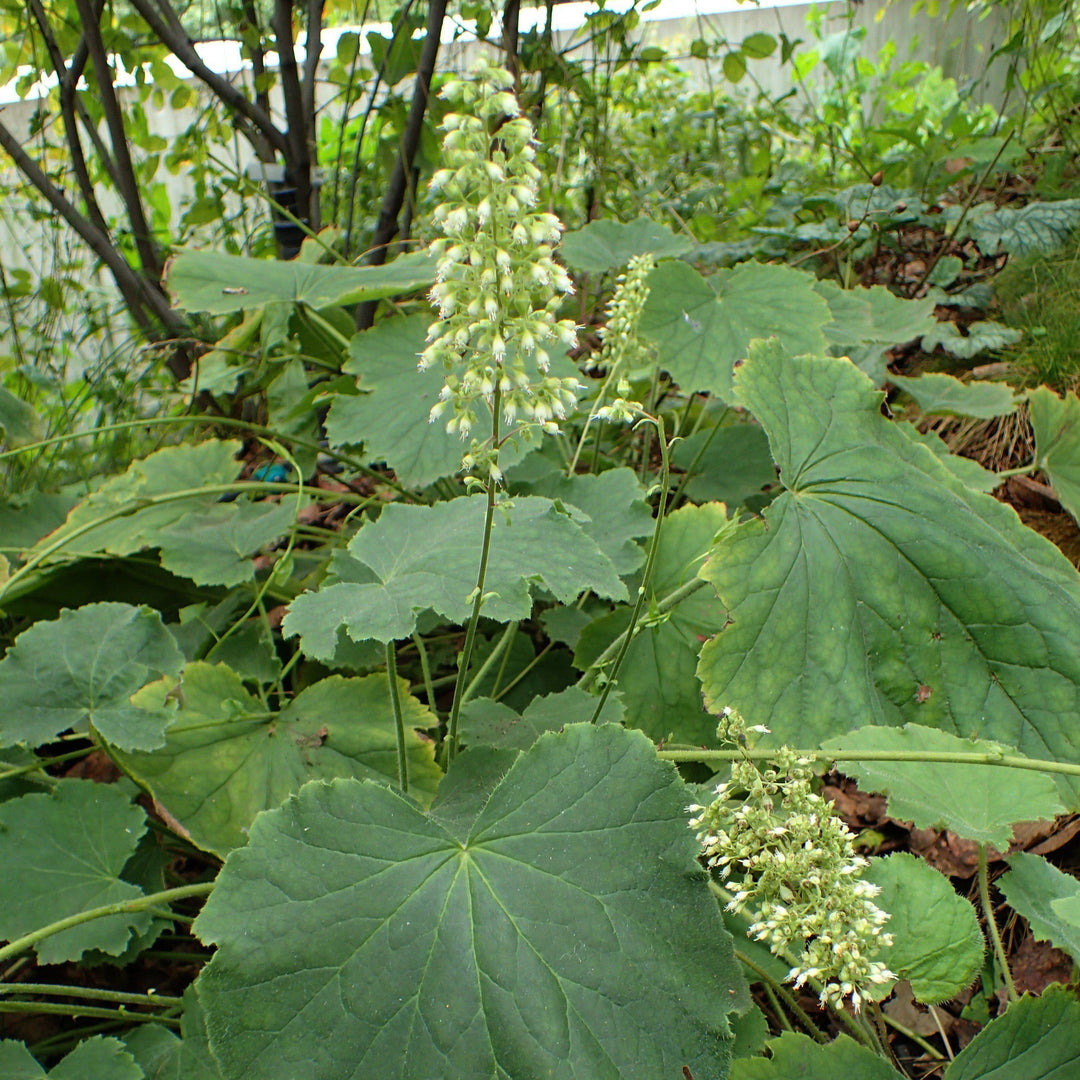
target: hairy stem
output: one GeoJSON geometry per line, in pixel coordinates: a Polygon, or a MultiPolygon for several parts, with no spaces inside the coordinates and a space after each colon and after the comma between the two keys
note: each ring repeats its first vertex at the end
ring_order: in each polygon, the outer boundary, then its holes
{"type": "Polygon", "coordinates": [[[0,985],[0,997],[13,994],[24,995],[49,995],[87,1000],[94,1000],[122,1004],[168,1007],[179,1007],[183,1005],[183,998],[156,994],[152,991],[145,993],[131,993],[71,985],[40,983],[13,983],[0,985]]]}
{"type": "Polygon", "coordinates": [[[398,763],[399,786],[403,794],[408,792],[408,770],[405,735],[405,729],[398,682],[395,648],[394,642],[390,641],[385,647],[387,671],[392,705],[395,721],[398,763]]]}
{"type": "Polygon", "coordinates": [[[634,631],[642,609],[651,575],[657,557],[667,501],[669,474],[669,455],[663,420],[659,414],[655,421],[662,458],[659,499],[654,529],[645,567],[633,610],[619,650],[604,685],[590,722],[596,723],[606,702],[634,635],[634,631]]]}
{"type": "MultiPolygon", "coordinates": [[[[992,752],[900,751],[827,751],[816,749],[794,749],[797,756],[820,762],[868,761],[933,762],[995,766],[1047,773],[1080,776],[1080,765],[992,752]]],[[[675,762],[697,762],[712,763],[739,760],[769,761],[776,757],[776,749],[739,749],[726,750],[675,749],[658,751],[658,757],[675,762]]]]}
{"type": "Polygon", "coordinates": [[[134,913],[182,899],[209,895],[214,890],[214,881],[184,886],[106,905],[75,914],[47,925],[11,941],[0,949],[0,964],[28,950],[41,941],[71,928],[109,916],[134,913]]]}
{"type": "Polygon", "coordinates": [[[987,852],[987,846],[984,841],[978,845],[979,860],[978,865],[978,886],[980,901],[984,917],[995,955],[1006,985],[1010,1002],[1016,1002],[1019,998],[997,924],[995,915],[989,892],[989,882],[987,852]]]}
{"type": "MultiPolygon", "coordinates": [[[[489,473],[486,484],[487,502],[481,553],[472,611],[462,651],[458,659],[458,669],[451,712],[448,722],[447,745],[447,764],[452,762],[457,753],[459,740],[458,726],[460,711],[465,695],[465,684],[471,661],[484,593],[494,516],[497,482],[489,473]]],[[[501,391],[497,379],[493,390],[492,413],[492,452],[497,451],[500,440],[501,391]]]]}

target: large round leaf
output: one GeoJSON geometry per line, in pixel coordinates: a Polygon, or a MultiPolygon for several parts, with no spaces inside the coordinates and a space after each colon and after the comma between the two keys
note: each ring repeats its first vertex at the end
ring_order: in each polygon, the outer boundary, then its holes
{"type": "MultiPolygon", "coordinates": [[[[269,713],[245,688],[241,677],[224,665],[198,662],[187,665],[178,692],[170,679],[147,688],[135,701],[157,709],[164,697],[178,693],[183,703],[163,749],[151,754],[117,754],[118,763],[145,786],[200,847],[222,855],[246,842],[248,828],[259,811],[275,807],[309,780],[351,776],[397,782],[396,728],[386,674],[350,679],[333,675],[303,690],[279,712],[269,713]]],[[[411,788],[419,797],[430,800],[442,774],[434,762],[432,746],[413,733],[406,738],[411,788]]],[[[402,680],[401,702],[406,729],[436,726],[436,718],[407,692],[402,680]]]]}
{"type": "Polygon", "coordinates": [[[1067,1080],[1080,1074],[1080,1003],[1071,991],[1058,987],[1050,987],[1039,998],[1027,995],[1010,1005],[1005,1014],[986,1025],[948,1067],[944,1080],[1067,1080]]]}
{"type": "MultiPolygon", "coordinates": [[[[514,762],[486,799],[447,799],[428,814],[385,786],[348,780],[309,785],[281,808],[256,819],[249,846],[231,853],[195,929],[219,948],[198,983],[214,1051],[227,1078],[273,1080],[295,1075],[311,1080],[378,1078],[647,1080],[678,1076],[684,1064],[699,1078],[723,1075],[729,1054],[726,1015],[746,1001],[729,941],[695,860],[696,847],[685,823],[686,791],[674,770],[660,763],[645,737],[613,726],[575,725],[561,734],[547,734],[514,762]]],[[[450,773],[470,768],[467,752],[450,773]]]]}
{"type": "Polygon", "coordinates": [[[767,724],[777,740],[803,746],[867,722],[900,726],[906,721],[999,740],[1032,757],[1078,760],[1080,733],[1071,719],[1080,711],[1080,577],[1056,547],[1023,526],[1012,509],[963,485],[935,456],[880,416],[881,398],[867,378],[842,358],[789,358],[774,341],[757,347],[735,378],[740,399],[764,425],[786,489],[765,512],[765,518],[723,534],[702,572],[732,612],[732,623],[702,649],[699,670],[708,706],[736,706],[749,722],[767,724]]]}
{"type": "MultiPolygon", "coordinates": [[[[446,430],[446,423],[430,423],[430,410],[438,400],[447,376],[441,363],[421,372],[416,367],[418,355],[424,349],[431,315],[418,314],[402,318],[387,318],[352,338],[344,371],[358,378],[361,394],[335,395],[326,420],[326,433],[332,447],[363,444],[366,459],[374,462],[385,461],[404,485],[421,487],[459,472],[468,444],[446,430]]],[[[505,469],[539,446],[516,438],[499,449],[499,464],[505,469]]],[[[486,413],[486,427],[490,427],[490,412],[486,413]]]]}
{"type": "Polygon", "coordinates": [[[844,761],[844,773],[857,779],[863,791],[887,794],[889,815],[913,822],[917,828],[946,828],[967,839],[1006,848],[1012,836],[1012,826],[1022,821],[1051,820],[1064,811],[1052,776],[1022,769],[943,761],[917,761],[919,753],[1002,753],[1001,746],[981,740],[962,739],[949,733],[909,723],[901,729],[886,730],[870,725],[823,743],[825,749],[835,751],[896,751],[898,761],[844,761]]]}

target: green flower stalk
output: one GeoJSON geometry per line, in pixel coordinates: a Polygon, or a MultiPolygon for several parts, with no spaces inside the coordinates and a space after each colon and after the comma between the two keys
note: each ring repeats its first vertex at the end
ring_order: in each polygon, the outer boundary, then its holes
{"type": "MultiPolygon", "coordinates": [[[[576,345],[576,326],[557,314],[564,298],[574,291],[569,275],[552,257],[563,227],[555,215],[537,210],[539,178],[532,126],[510,91],[513,81],[509,73],[485,59],[474,65],[469,79],[447,82],[440,94],[456,108],[443,119],[445,167],[433,176],[430,187],[444,198],[432,217],[442,236],[430,246],[439,263],[430,299],[439,312],[419,361],[420,370],[441,362],[447,371],[445,385],[429,416],[433,422],[449,410],[447,430],[468,438],[478,422],[478,407],[482,401],[525,434],[532,425],[553,433],[575,404],[579,381],[550,375],[551,351],[576,345]]],[[[489,466],[494,469],[494,445],[488,455],[489,466]]]]}
{"type": "Polygon", "coordinates": [[[641,414],[642,405],[628,399],[631,389],[627,373],[635,366],[652,363],[653,347],[639,336],[638,326],[650,291],[647,280],[655,266],[655,259],[650,253],[630,258],[625,273],[619,277],[615,292],[609,305],[607,322],[600,332],[602,347],[600,353],[593,357],[593,363],[606,369],[608,374],[599,396],[601,404],[594,413],[595,417],[614,422],[634,420],[641,414]],[[602,404],[608,387],[617,377],[616,398],[611,404],[602,404]]]}
{"type": "MultiPolygon", "coordinates": [[[[750,760],[734,761],[730,779],[716,788],[716,799],[708,806],[692,805],[690,825],[696,832],[709,866],[716,870],[732,895],[727,910],[751,913],[749,935],[766,942],[773,953],[796,960],[787,977],[797,988],[814,979],[821,984],[820,1001],[839,1007],[848,998],[857,1012],[871,985],[889,983],[898,978],[873,956],[893,942],[883,927],[891,916],[873,904],[879,888],[861,877],[870,864],[854,850],[852,833],[813,789],[809,761],[781,747],[772,766],[761,769],[750,760]]],[[[745,746],[749,732],[738,713],[725,708],[719,730],[720,738],[745,746]]]]}

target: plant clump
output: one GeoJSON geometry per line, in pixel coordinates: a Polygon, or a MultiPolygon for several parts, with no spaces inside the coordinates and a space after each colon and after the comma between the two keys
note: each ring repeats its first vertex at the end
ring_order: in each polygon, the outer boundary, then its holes
{"type": "MultiPolygon", "coordinates": [[[[774,763],[762,769],[750,758],[733,762],[730,778],[717,786],[712,804],[690,806],[691,822],[709,866],[717,871],[731,896],[726,910],[750,915],[749,935],[766,943],[773,953],[794,964],[787,976],[797,988],[811,981],[818,985],[821,1003],[840,1007],[848,997],[857,1011],[872,986],[891,983],[898,977],[873,956],[893,942],[884,927],[891,916],[873,903],[880,889],[861,877],[870,863],[855,852],[852,834],[841,820],[829,812],[827,801],[812,790],[813,775],[808,761],[787,747],[777,750],[774,763]]],[[[725,707],[718,731],[720,739],[744,747],[749,733],[739,713],[725,707]]]]}

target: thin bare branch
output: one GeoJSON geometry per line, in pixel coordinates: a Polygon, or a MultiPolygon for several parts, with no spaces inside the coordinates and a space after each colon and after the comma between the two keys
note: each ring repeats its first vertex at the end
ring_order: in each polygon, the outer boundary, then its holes
{"type": "Polygon", "coordinates": [[[83,21],[83,38],[86,42],[94,69],[117,170],[118,187],[132,231],[134,241],[144,272],[156,280],[160,277],[163,265],[160,253],[153,239],[145,213],[131,155],[122,111],[113,85],[113,72],[110,66],[100,28],[91,0],[75,0],[77,9],[83,21]]]}
{"type": "MultiPolygon", "coordinates": [[[[288,149],[284,134],[275,126],[268,112],[247,98],[244,92],[227,79],[207,67],[196,50],[193,42],[176,19],[168,20],[156,10],[150,0],[131,0],[132,5],[161,42],[242,121],[241,130],[253,145],[257,145],[253,129],[263,136],[279,153],[286,154],[288,149]]],[[[166,0],[165,6],[171,12],[166,0]]]]}
{"type": "Polygon", "coordinates": [[[281,87],[284,101],[287,129],[286,176],[295,187],[297,214],[302,220],[310,220],[311,192],[311,158],[308,139],[304,96],[301,86],[294,48],[292,19],[293,13],[293,0],[274,0],[272,22],[280,67],[281,87]]]}
{"type": "Polygon", "coordinates": [[[74,206],[27,153],[13,133],[0,120],[0,147],[12,160],[18,170],[85,242],[109,270],[132,316],[141,327],[150,331],[156,319],[171,335],[187,335],[191,330],[170,307],[164,295],[125,260],[107,236],[74,206]]]}
{"type": "MultiPolygon", "coordinates": [[[[446,0],[430,0],[425,29],[425,36],[416,75],[413,98],[401,139],[398,156],[384,196],[368,262],[371,265],[382,265],[386,261],[389,244],[399,231],[399,215],[403,205],[419,142],[430,95],[430,86],[439,50],[441,33],[447,6],[446,0]]],[[[376,304],[368,302],[358,306],[356,321],[358,329],[369,328],[373,323],[376,304]]]]}

